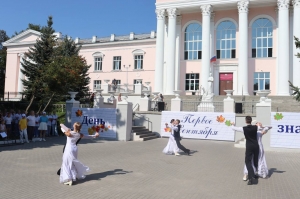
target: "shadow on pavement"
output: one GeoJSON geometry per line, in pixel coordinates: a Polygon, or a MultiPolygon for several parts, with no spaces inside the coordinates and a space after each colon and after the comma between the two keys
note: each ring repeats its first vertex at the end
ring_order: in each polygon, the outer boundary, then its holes
{"type": "Polygon", "coordinates": [[[278,168],[270,168],[269,171],[269,173],[268,177],[270,178],[273,174],[274,173],[283,173],[287,171],[281,171],[276,169],[278,168]]]}
{"type": "Polygon", "coordinates": [[[132,173],[132,171],[125,171],[122,169],[114,169],[116,170],[105,171],[107,172],[98,173],[87,175],[85,179],[81,181],[76,182],[76,184],[84,183],[85,181],[98,180],[102,180],[100,179],[104,178],[108,176],[115,175],[123,175],[128,173],[132,173]]]}

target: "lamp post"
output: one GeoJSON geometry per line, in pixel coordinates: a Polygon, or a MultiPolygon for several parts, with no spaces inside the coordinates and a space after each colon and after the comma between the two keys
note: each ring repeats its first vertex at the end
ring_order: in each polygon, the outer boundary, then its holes
{"type": "Polygon", "coordinates": [[[127,75],[126,82],[126,93],[128,90],[128,69],[129,69],[131,65],[125,66],[125,65],[122,67],[126,68],[127,75]]]}

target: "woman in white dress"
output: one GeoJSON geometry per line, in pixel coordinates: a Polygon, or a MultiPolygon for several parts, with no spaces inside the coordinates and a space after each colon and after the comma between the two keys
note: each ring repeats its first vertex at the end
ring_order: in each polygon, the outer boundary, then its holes
{"type": "MultiPolygon", "coordinates": [[[[73,181],[76,181],[76,179],[84,179],[85,177],[85,173],[89,171],[89,167],[86,166],[81,163],[77,158],[78,153],[78,149],[76,145],[76,143],[78,139],[83,137],[84,135],[80,133],[81,128],[81,124],[79,122],[75,122],[73,126],[74,130],[73,132],[62,124],[61,123],[61,127],[67,137],[67,141],[65,149],[62,160],[62,163],[60,175],[60,183],[64,183],[65,185],[69,185],[71,186],[73,181]]],[[[97,137],[100,135],[97,133],[92,137],[97,137]]]]}
{"type": "Polygon", "coordinates": [[[165,126],[166,124],[166,130],[167,128],[168,132],[170,132],[169,140],[167,146],[164,148],[163,153],[171,155],[174,154],[177,156],[181,154],[177,153],[179,152],[179,148],[178,148],[175,140],[173,134],[172,126],[175,121],[173,118],[170,123],[171,127],[170,128],[166,122],[165,126]]]}
{"type": "MultiPolygon", "coordinates": [[[[262,123],[256,121],[256,120],[252,120],[252,125],[257,125],[258,127],[257,138],[259,146],[259,153],[258,168],[257,172],[252,159],[252,166],[256,175],[257,175],[262,178],[266,178],[268,175],[268,169],[265,157],[264,150],[262,142],[262,136],[268,132],[268,130],[272,128],[273,127],[264,127],[263,128],[262,123]]],[[[244,175],[243,180],[246,181],[247,181],[248,177],[248,171],[245,164],[244,169],[244,175]]]]}

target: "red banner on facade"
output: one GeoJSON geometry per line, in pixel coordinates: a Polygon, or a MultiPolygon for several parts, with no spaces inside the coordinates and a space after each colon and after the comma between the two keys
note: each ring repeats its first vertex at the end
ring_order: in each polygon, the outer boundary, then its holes
{"type": "Polygon", "coordinates": [[[220,76],[220,80],[230,81],[233,80],[233,74],[231,73],[221,73],[220,76]]]}

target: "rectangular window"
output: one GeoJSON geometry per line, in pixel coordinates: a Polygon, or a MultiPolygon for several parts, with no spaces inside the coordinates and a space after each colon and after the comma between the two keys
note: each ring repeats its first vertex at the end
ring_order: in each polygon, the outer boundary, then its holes
{"type": "Polygon", "coordinates": [[[121,56],[114,56],[113,59],[113,70],[121,70],[121,56]]]}
{"type": "Polygon", "coordinates": [[[198,90],[199,88],[199,73],[189,73],[191,74],[186,74],[186,79],[185,90],[192,91],[198,90]]]}
{"type": "Polygon", "coordinates": [[[135,55],[135,58],[134,69],[143,69],[143,55],[135,55]]]}
{"type": "Polygon", "coordinates": [[[94,80],[93,90],[100,89],[101,89],[101,80],[94,80]]]}
{"type": "Polygon", "coordinates": [[[94,70],[97,71],[101,71],[102,69],[102,57],[95,57],[94,60],[94,70]]]}
{"type": "Polygon", "coordinates": [[[255,72],[254,75],[254,82],[253,89],[254,91],[261,90],[269,90],[270,88],[270,72],[255,72]]]}

